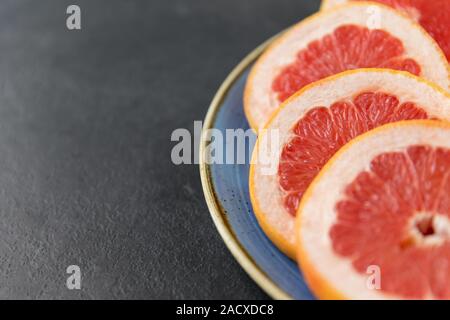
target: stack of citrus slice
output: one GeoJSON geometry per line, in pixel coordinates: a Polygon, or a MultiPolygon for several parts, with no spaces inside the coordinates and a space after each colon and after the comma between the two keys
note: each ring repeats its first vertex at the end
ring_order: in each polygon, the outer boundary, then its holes
{"type": "Polygon", "coordinates": [[[251,200],[258,221],[269,238],[285,253],[298,261],[312,290],[321,298],[450,298],[450,127],[440,121],[450,119],[450,75],[447,60],[439,46],[416,22],[384,5],[356,1],[319,14],[293,27],[271,45],[254,66],[247,82],[244,104],[249,123],[259,134],[253,154],[249,180],[251,200]],[[368,289],[366,271],[372,267],[380,268],[381,287],[374,290],[368,289]],[[381,17],[373,27],[369,22],[374,11],[381,17]],[[412,263],[412,269],[401,275],[399,270],[412,263]],[[413,277],[421,282],[411,284],[413,277]]]}

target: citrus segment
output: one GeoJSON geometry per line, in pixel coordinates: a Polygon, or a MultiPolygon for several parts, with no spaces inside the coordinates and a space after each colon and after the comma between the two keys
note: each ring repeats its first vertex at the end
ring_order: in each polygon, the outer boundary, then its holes
{"type": "Polygon", "coordinates": [[[295,61],[282,69],[273,81],[272,88],[278,95],[278,99],[281,103],[304,86],[315,81],[347,70],[359,68],[388,68],[410,72],[416,75],[420,75],[421,68],[415,60],[404,56],[405,50],[401,41],[383,30],[370,30],[366,27],[354,25],[343,25],[334,30],[332,34],[326,35],[322,39],[311,42],[307,47],[299,52],[295,61]]]}
{"type": "Polygon", "coordinates": [[[279,105],[300,89],[313,82],[344,71],[362,68],[386,68],[404,71],[426,78],[446,89],[450,89],[450,75],[448,62],[439,46],[428,33],[412,20],[388,6],[362,2],[353,2],[334,9],[317,14],[292,27],[275,41],[258,60],[253,67],[248,78],[244,95],[244,110],[251,127],[257,131],[262,129],[279,105]],[[377,21],[373,23],[374,6],[377,10],[377,21]]]}
{"type": "Polygon", "coordinates": [[[314,292],[321,298],[345,297],[351,299],[450,299],[450,201],[448,196],[450,192],[450,124],[429,120],[396,122],[376,129],[353,140],[332,157],[312,183],[302,200],[298,214],[297,226],[299,263],[314,292]],[[371,287],[368,270],[378,269],[378,287],[371,287]]]}
{"type": "Polygon", "coordinates": [[[383,283],[382,290],[394,294],[416,299],[424,299],[429,292],[436,298],[450,300],[450,208],[441,205],[447,201],[450,190],[450,148],[434,148],[420,145],[409,147],[403,152],[383,153],[371,161],[370,169],[361,173],[346,188],[345,199],[336,204],[337,220],[330,230],[330,235],[334,251],[344,257],[352,259],[354,268],[364,275],[371,264],[380,266],[383,283]],[[433,260],[441,260],[440,264],[433,265],[433,260]],[[441,282],[435,283],[438,278],[441,282]]]}
{"type": "MultiPolygon", "coordinates": [[[[413,19],[420,23],[437,42],[440,46],[446,55],[448,60],[450,60],[450,1],[446,0],[435,0],[431,1],[427,0],[371,0],[373,1],[387,5],[405,13],[413,19]]],[[[362,1],[360,0],[325,0],[322,7],[328,9],[336,5],[350,1],[362,1]]]]}

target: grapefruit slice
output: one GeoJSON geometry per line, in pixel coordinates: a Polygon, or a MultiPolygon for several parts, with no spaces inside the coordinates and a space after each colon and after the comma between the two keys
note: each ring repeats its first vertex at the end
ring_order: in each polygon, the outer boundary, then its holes
{"type": "Polygon", "coordinates": [[[252,69],[246,84],[244,99],[245,114],[252,128],[257,131],[263,127],[277,107],[291,95],[309,83],[343,71],[360,68],[388,68],[405,71],[426,78],[448,90],[450,83],[450,74],[447,60],[436,42],[416,23],[388,6],[363,3],[358,2],[340,6],[335,9],[317,14],[294,26],[271,45],[258,60],[252,69]],[[372,29],[374,6],[378,7],[376,29],[372,29]]]}
{"type": "Polygon", "coordinates": [[[295,260],[296,254],[295,218],[299,203],[308,186],[321,169],[339,148],[353,138],[376,127],[393,122],[403,120],[431,118],[450,119],[450,95],[444,90],[406,72],[383,69],[359,69],[342,73],[319,81],[307,86],[286,101],[274,115],[265,128],[261,131],[252,155],[249,180],[251,201],[256,216],[262,228],[271,240],[285,253],[295,260]]]}
{"type": "Polygon", "coordinates": [[[299,211],[296,231],[298,236],[298,259],[306,280],[318,298],[329,299],[450,299],[450,123],[429,120],[399,122],[380,127],[356,138],[340,150],[324,167],[304,195],[299,211]]]}
{"type": "MultiPolygon", "coordinates": [[[[448,60],[450,61],[450,1],[446,0],[371,0],[376,2],[388,5],[407,14],[416,21],[420,23],[425,30],[435,39],[445,53],[448,60]]],[[[337,5],[346,3],[352,1],[361,1],[359,0],[323,0],[321,9],[329,9],[337,5]]]]}

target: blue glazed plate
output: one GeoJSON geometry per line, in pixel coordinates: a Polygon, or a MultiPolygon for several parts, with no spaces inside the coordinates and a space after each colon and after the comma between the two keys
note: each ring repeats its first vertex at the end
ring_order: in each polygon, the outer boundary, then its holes
{"type": "Polygon", "coordinates": [[[278,250],[265,235],[257,222],[250,202],[248,182],[250,153],[253,147],[254,135],[250,146],[246,148],[246,159],[245,164],[208,164],[208,146],[212,140],[205,134],[207,129],[218,129],[226,137],[225,129],[249,129],[249,125],[244,114],[242,102],[244,89],[249,70],[254,62],[271,40],[269,40],[250,54],[235,68],[222,85],[211,104],[203,125],[203,133],[200,145],[200,171],[204,193],[212,217],[216,226],[224,241],[236,259],[257,284],[273,298],[278,299],[314,299],[295,263],[278,250]]]}

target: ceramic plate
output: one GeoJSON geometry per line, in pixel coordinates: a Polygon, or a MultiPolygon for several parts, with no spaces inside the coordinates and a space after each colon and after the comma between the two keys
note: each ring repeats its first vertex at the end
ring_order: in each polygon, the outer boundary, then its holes
{"type": "MultiPolygon", "coordinates": [[[[205,160],[209,151],[207,147],[210,143],[210,139],[204,134],[200,144],[200,168],[202,183],[207,203],[212,217],[216,226],[224,241],[236,259],[246,271],[272,298],[281,299],[314,299],[295,263],[278,250],[265,235],[258,224],[251,206],[248,183],[249,167],[249,159],[253,145],[246,147],[246,159],[245,164],[207,164],[205,160]]],[[[239,64],[228,77],[222,85],[211,104],[204,122],[204,131],[210,129],[217,129],[226,137],[225,129],[240,129],[249,130],[249,125],[243,112],[243,93],[247,76],[252,65],[270,41],[256,49],[239,64]]]]}

